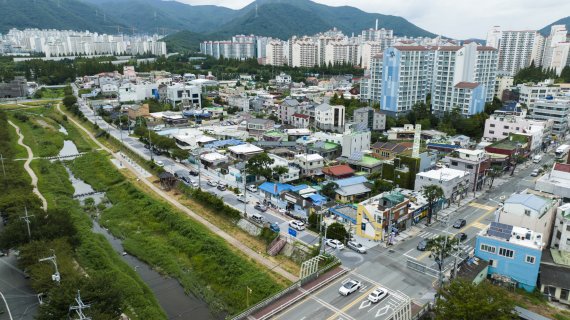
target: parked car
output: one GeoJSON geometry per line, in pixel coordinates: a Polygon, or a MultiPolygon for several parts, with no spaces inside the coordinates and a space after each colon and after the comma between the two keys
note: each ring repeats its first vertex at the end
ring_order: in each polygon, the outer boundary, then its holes
{"type": "Polygon", "coordinates": [[[459,240],[461,242],[467,239],[467,235],[463,232],[459,232],[461,233],[458,233],[453,237],[459,240]]]}
{"type": "Polygon", "coordinates": [[[239,193],[238,195],[237,193],[237,197],[236,195],[238,201],[245,203],[247,203],[247,201],[245,195],[243,193],[239,193]]]}
{"type": "Polygon", "coordinates": [[[195,188],[199,187],[199,186],[198,182],[192,179],[190,179],[190,185],[195,188]]]}
{"type": "Polygon", "coordinates": [[[421,251],[425,251],[427,247],[427,239],[423,239],[418,243],[417,248],[417,250],[421,251]]]}
{"type": "Polygon", "coordinates": [[[253,213],[250,217],[251,220],[260,224],[262,224],[264,221],[265,220],[264,217],[259,214],[255,213],[253,213]]]}
{"type": "Polygon", "coordinates": [[[213,180],[208,180],[207,184],[213,187],[216,187],[217,186],[217,182],[213,180]]]}
{"type": "Polygon", "coordinates": [[[338,249],[344,249],[344,244],[340,241],[336,239],[327,239],[325,242],[325,244],[333,248],[338,249]]]}
{"type": "Polygon", "coordinates": [[[194,176],[198,176],[199,174],[199,172],[194,170],[190,170],[189,173],[190,175],[194,176]]]}
{"type": "Polygon", "coordinates": [[[364,254],[367,252],[365,247],[361,244],[355,241],[348,241],[347,243],[347,247],[359,253],[364,254]]]}
{"type": "Polygon", "coordinates": [[[280,214],[286,214],[287,212],[287,210],[283,208],[279,208],[278,211],[280,214]]]}
{"type": "Polygon", "coordinates": [[[534,177],[538,176],[540,174],[540,170],[538,169],[534,169],[531,173],[530,175],[534,177]]]}
{"type": "Polygon", "coordinates": [[[453,228],[460,229],[466,225],[466,220],[464,219],[458,219],[454,222],[453,227],[453,228]]]}
{"type": "Polygon", "coordinates": [[[247,190],[254,193],[257,192],[258,189],[257,188],[255,185],[248,185],[247,188],[247,190]]]}
{"type": "Polygon", "coordinates": [[[280,232],[280,228],[278,224],[274,222],[272,223],[271,223],[269,227],[270,229],[271,230],[278,233],[280,232]]]}
{"type": "Polygon", "coordinates": [[[542,155],[535,155],[533,158],[533,163],[539,163],[542,159],[542,155]]]}
{"type": "Polygon", "coordinates": [[[301,231],[305,229],[305,224],[303,222],[296,220],[291,220],[289,223],[289,225],[290,227],[299,231],[301,231]]]}
{"type": "Polygon", "coordinates": [[[362,287],[362,283],[359,281],[355,280],[351,280],[343,284],[339,289],[339,293],[342,295],[347,296],[352,293],[356,291],[362,287]]]}
{"type": "Polygon", "coordinates": [[[164,167],[164,162],[160,160],[156,160],[155,163],[156,165],[160,167],[164,167]]]}
{"type": "Polygon", "coordinates": [[[218,190],[223,191],[227,190],[227,188],[226,184],[222,183],[219,183],[217,187],[218,190]]]}
{"type": "Polygon", "coordinates": [[[378,287],[380,288],[377,288],[372,292],[368,295],[368,300],[373,303],[376,303],[382,300],[388,296],[388,292],[386,289],[382,288],[378,287]]]}
{"type": "Polygon", "coordinates": [[[256,209],[263,212],[267,211],[267,206],[264,205],[260,203],[258,203],[253,207],[256,209]]]}

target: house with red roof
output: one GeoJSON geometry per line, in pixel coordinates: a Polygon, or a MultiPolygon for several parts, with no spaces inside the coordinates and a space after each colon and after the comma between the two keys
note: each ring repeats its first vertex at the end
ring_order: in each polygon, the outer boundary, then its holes
{"type": "Polygon", "coordinates": [[[322,172],[326,177],[327,179],[332,180],[337,180],[351,177],[353,176],[355,172],[350,166],[345,164],[340,164],[342,165],[338,165],[322,168],[322,172]]]}

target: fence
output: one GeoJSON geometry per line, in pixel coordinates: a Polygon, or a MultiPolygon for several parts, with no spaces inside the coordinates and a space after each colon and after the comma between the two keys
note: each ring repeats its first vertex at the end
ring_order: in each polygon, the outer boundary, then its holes
{"type": "Polygon", "coordinates": [[[425,274],[435,278],[437,279],[439,276],[439,270],[433,269],[422,263],[414,259],[408,258],[407,261],[407,267],[411,269],[425,274]]]}
{"type": "MultiPolygon", "coordinates": [[[[288,294],[294,292],[302,286],[314,280],[323,274],[337,266],[340,265],[340,261],[336,258],[334,261],[322,268],[316,272],[308,276],[297,281],[287,288],[266,299],[261,301],[248,309],[237,315],[230,318],[231,320],[235,320],[244,319],[256,312],[267,306],[288,294]]],[[[284,308],[299,300],[300,298],[294,299],[288,303],[275,310],[270,314],[272,315],[280,311],[284,308]]],[[[303,294],[301,298],[305,296],[307,294],[303,294]]]]}

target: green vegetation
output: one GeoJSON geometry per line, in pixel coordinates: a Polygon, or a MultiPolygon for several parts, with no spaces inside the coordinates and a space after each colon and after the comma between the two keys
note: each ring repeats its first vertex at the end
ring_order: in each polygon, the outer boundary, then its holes
{"type": "Polygon", "coordinates": [[[427,225],[431,224],[431,220],[433,215],[433,211],[435,204],[440,199],[444,196],[444,193],[441,187],[437,185],[428,185],[423,187],[421,191],[423,196],[425,197],[428,202],[428,212],[427,219],[428,217],[427,225]]]}
{"type": "Polygon", "coordinates": [[[344,225],[338,222],[333,223],[327,227],[327,230],[326,235],[328,239],[335,239],[345,243],[349,236],[349,234],[344,225]]]}
{"type": "Polygon", "coordinates": [[[485,319],[508,320],[517,318],[514,312],[515,303],[506,293],[505,289],[493,285],[486,281],[476,285],[464,279],[456,279],[448,285],[439,290],[439,297],[436,302],[435,309],[436,319],[447,320],[474,320],[485,319]]]}
{"type": "Polygon", "coordinates": [[[179,279],[183,286],[208,302],[214,310],[235,313],[246,308],[245,287],[256,288],[250,296],[250,302],[254,303],[282,289],[282,285],[277,283],[267,272],[242,256],[236,253],[221,239],[211,233],[202,225],[175,211],[168,205],[145,194],[121,176],[103,155],[93,152],[77,159],[69,166],[75,175],[89,183],[97,190],[105,190],[113,206],[103,211],[101,219],[103,225],[109,228],[113,234],[124,239],[124,245],[127,251],[155,267],[159,271],[179,279]]]}
{"type": "Polygon", "coordinates": [[[62,98],[64,95],[64,89],[53,89],[41,88],[34,93],[34,99],[47,99],[62,98]]]}
{"type": "Polygon", "coordinates": [[[223,215],[228,218],[234,222],[236,222],[240,219],[241,215],[239,211],[225,204],[223,200],[214,194],[204,191],[199,188],[192,188],[181,186],[180,188],[184,191],[185,195],[195,200],[201,204],[211,209],[214,213],[223,215]]]}
{"type": "MultiPolygon", "coordinates": [[[[39,188],[48,201],[49,210],[46,214],[40,208],[39,199],[33,195],[28,174],[23,170],[22,161],[5,161],[7,175],[0,182],[0,211],[9,222],[0,235],[0,249],[18,248],[20,252],[19,259],[20,268],[27,270],[34,291],[44,293],[44,304],[40,307],[37,319],[61,319],[67,317],[69,307],[77,290],[82,290],[82,299],[92,305],[87,314],[94,319],[107,319],[118,318],[121,312],[125,312],[133,319],[167,319],[150,291],[138,276],[117,254],[103,236],[91,233],[91,221],[81,208],[80,204],[72,198],[73,190],[66,171],[61,162],[51,162],[47,160],[36,160],[31,164],[39,179],[39,188]],[[61,282],[58,286],[52,281],[53,267],[50,263],[38,262],[39,258],[50,256],[53,252],[57,255],[58,268],[61,275],[61,282]],[[26,224],[19,217],[24,213],[24,206],[33,216],[31,220],[31,241],[27,239],[26,224]]],[[[13,128],[7,124],[6,114],[0,112],[0,153],[11,158],[16,152],[14,142],[16,138],[13,128]]],[[[33,132],[32,127],[38,115],[30,114],[30,121],[19,124],[23,132],[33,132]]],[[[41,137],[37,137],[38,144],[42,144],[41,137]]],[[[51,135],[62,135],[60,132],[51,135]]]]}
{"type": "Polygon", "coordinates": [[[547,79],[556,79],[558,78],[554,69],[545,69],[539,66],[536,66],[534,61],[532,61],[529,67],[523,68],[518,71],[514,77],[514,84],[518,84],[530,82],[538,83],[547,79]]]}

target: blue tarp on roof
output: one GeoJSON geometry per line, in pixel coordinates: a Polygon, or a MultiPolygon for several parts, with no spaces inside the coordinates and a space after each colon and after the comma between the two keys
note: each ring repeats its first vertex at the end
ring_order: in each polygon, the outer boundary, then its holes
{"type": "Polygon", "coordinates": [[[204,146],[206,148],[219,148],[227,146],[233,146],[240,145],[246,143],[241,140],[237,139],[229,139],[225,140],[220,140],[209,143],[204,146]]]}
{"type": "Polygon", "coordinates": [[[313,203],[317,205],[322,205],[320,204],[326,203],[327,199],[327,198],[319,194],[312,194],[309,198],[313,203]]]}
{"type": "Polygon", "coordinates": [[[364,183],[369,181],[363,176],[354,176],[356,177],[344,178],[346,179],[341,179],[334,181],[339,187],[343,187],[364,183]]]}
{"type": "Polygon", "coordinates": [[[300,184],[302,185],[292,186],[292,189],[291,187],[290,191],[295,192],[297,192],[304,189],[308,188],[309,186],[305,184],[300,184]]]}
{"type": "Polygon", "coordinates": [[[277,196],[282,192],[291,190],[293,186],[289,184],[285,184],[269,182],[265,182],[259,186],[260,190],[275,196],[277,196]]]}

